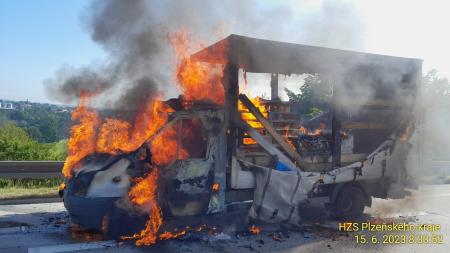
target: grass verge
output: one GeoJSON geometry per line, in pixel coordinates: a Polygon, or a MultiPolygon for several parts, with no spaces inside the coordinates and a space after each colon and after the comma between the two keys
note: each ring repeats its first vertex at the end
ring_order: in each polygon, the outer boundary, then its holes
{"type": "Polygon", "coordinates": [[[18,199],[35,198],[40,198],[57,197],[58,195],[59,184],[64,180],[60,179],[8,179],[0,178],[0,200],[18,199]]]}

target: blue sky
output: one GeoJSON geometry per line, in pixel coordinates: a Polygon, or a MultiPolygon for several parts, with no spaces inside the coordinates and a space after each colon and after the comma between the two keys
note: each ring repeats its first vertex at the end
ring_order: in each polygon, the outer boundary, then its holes
{"type": "Polygon", "coordinates": [[[94,58],[101,58],[104,54],[102,49],[91,41],[82,24],[80,13],[90,2],[86,0],[66,1],[50,0],[31,1],[21,0],[7,1],[0,1],[0,98],[6,99],[23,100],[27,99],[38,102],[48,102],[43,86],[43,81],[53,76],[54,72],[64,64],[79,66],[89,64],[94,58]]]}
{"type": "MultiPolygon", "coordinates": [[[[0,0],[0,98],[4,99],[23,100],[27,99],[37,102],[54,102],[47,98],[43,84],[45,79],[54,77],[54,73],[64,65],[69,65],[77,67],[88,65],[97,60],[104,58],[105,53],[100,46],[91,41],[89,35],[85,30],[81,19],[83,10],[89,5],[90,0],[0,0]]],[[[435,67],[444,76],[450,77],[450,65],[447,60],[450,53],[450,34],[447,32],[449,1],[433,0],[412,1],[406,0],[335,0],[352,3],[364,21],[365,29],[361,31],[364,44],[359,50],[376,53],[424,59],[424,72],[435,67]]],[[[327,17],[322,15],[316,15],[320,10],[323,3],[332,0],[288,0],[300,19],[309,15],[317,17],[316,21],[319,25],[313,25],[314,30],[319,26],[322,19],[327,17]]],[[[321,43],[306,38],[300,43],[313,44],[333,47],[333,44],[321,43]]],[[[329,29],[334,33],[334,26],[324,26],[320,34],[327,34],[329,29]]],[[[337,38],[330,37],[331,42],[337,38]]]]}

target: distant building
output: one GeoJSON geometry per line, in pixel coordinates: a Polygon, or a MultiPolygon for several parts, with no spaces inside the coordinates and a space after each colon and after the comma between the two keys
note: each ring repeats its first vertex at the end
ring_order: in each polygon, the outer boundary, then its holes
{"type": "Polygon", "coordinates": [[[0,102],[0,109],[10,110],[14,110],[15,108],[14,104],[9,102],[0,102]]]}

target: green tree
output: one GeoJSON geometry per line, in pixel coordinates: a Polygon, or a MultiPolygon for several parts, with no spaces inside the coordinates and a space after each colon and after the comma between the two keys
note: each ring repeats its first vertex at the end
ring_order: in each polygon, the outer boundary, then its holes
{"type": "Polygon", "coordinates": [[[56,105],[38,104],[33,104],[31,107],[27,107],[22,110],[11,110],[5,113],[5,114],[9,120],[14,122],[17,126],[23,128],[28,134],[28,135],[39,142],[48,143],[56,142],[60,140],[68,138],[71,120],[70,119],[70,111],[61,111],[56,105]]]}
{"type": "Polygon", "coordinates": [[[1,110],[0,112],[0,127],[3,127],[8,121],[7,117],[1,110]]]}
{"type": "Polygon", "coordinates": [[[30,138],[26,132],[12,123],[7,123],[2,127],[0,129],[0,160],[40,160],[45,159],[46,152],[48,149],[48,147],[42,146],[37,142],[30,138]]]}
{"type": "Polygon", "coordinates": [[[67,138],[56,143],[51,145],[50,149],[48,151],[47,159],[50,160],[65,160],[67,156],[67,138]]]}
{"type": "Polygon", "coordinates": [[[25,130],[10,122],[0,127],[0,160],[64,160],[67,155],[67,140],[62,140],[56,143],[40,143],[30,137],[25,130]]]}
{"type": "Polygon", "coordinates": [[[304,80],[304,84],[300,88],[298,93],[285,88],[286,93],[290,101],[299,102],[299,107],[298,112],[303,115],[307,117],[312,117],[319,114],[328,108],[333,93],[332,86],[331,82],[327,80],[318,74],[308,75],[304,80]]]}

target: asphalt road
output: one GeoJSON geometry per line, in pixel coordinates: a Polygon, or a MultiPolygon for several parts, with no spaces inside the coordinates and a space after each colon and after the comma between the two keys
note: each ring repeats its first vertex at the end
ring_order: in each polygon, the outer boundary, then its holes
{"type": "Polygon", "coordinates": [[[344,232],[338,230],[338,222],[308,222],[302,231],[277,230],[272,227],[263,227],[263,231],[257,235],[236,235],[229,233],[212,235],[204,234],[195,235],[187,238],[161,242],[151,247],[135,247],[131,242],[127,242],[118,244],[111,241],[88,244],[83,240],[74,238],[69,229],[69,221],[62,203],[7,205],[0,205],[0,252],[62,252],[57,250],[65,249],[69,252],[84,247],[101,247],[96,249],[83,250],[78,252],[223,252],[342,252],[350,253],[357,252],[446,252],[450,252],[450,185],[423,186],[409,198],[397,200],[390,200],[374,199],[372,208],[367,208],[365,220],[375,223],[399,223],[406,222],[415,226],[422,224],[428,224],[441,225],[441,230],[432,232],[436,236],[442,235],[442,243],[418,243],[420,233],[422,239],[431,238],[431,232],[426,231],[416,232],[344,232]],[[383,243],[383,237],[392,238],[396,235],[414,236],[416,243],[404,242],[400,240],[383,243]],[[366,243],[357,243],[355,235],[364,235],[370,240],[366,243]],[[372,236],[378,239],[377,244],[370,241],[372,236]]]}

